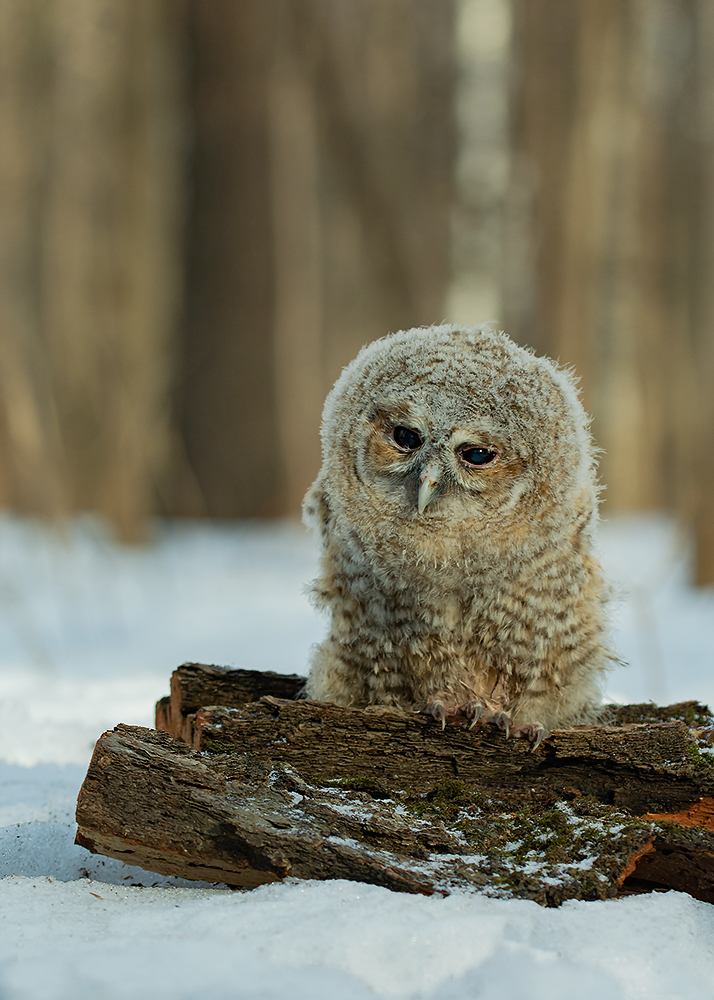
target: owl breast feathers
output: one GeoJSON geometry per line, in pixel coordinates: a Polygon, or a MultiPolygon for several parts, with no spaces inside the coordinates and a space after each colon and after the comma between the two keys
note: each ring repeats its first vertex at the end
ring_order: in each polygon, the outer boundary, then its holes
{"type": "Polygon", "coordinates": [[[314,601],[331,614],[329,634],[314,652],[307,688],[308,697],[354,707],[382,704],[431,713],[443,724],[450,715],[497,725],[538,742],[549,729],[592,719],[599,701],[599,684],[610,659],[603,627],[604,583],[591,546],[597,515],[597,485],[588,421],[569,374],[486,326],[466,328],[445,325],[397,333],[365,347],[340,377],[326,400],[322,426],[323,465],[303,504],[306,521],[318,528],[322,541],[321,573],[313,586],[314,601]]]}

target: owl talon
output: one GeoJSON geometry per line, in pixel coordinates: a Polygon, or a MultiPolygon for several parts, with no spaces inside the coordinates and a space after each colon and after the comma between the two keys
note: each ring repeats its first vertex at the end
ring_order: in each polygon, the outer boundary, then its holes
{"type": "Polygon", "coordinates": [[[536,737],[532,745],[531,749],[531,753],[535,751],[547,735],[547,731],[543,729],[543,730],[538,732],[536,737]]]}
{"type": "Polygon", "coordinates": [[[518,723],[513,726],[512,735],[527,739],[532,743],[531,752],[537,749],[544,739],[547,739],[550,733],[541,723],[518,723]]]}
{"type": "Polygon", "coordinates": [[[466,712],[467,717],[471,719],[468,728],[470,730],[476,727],[481,720],[485,710],[485,706],[481,703],[472,703],[469,707],[469,711],[466,712]]]}
{"type": "Polygon", "coordinates": [[[429,702],[426,707],[426,712],[431,715],[438,722],[440,722],[442,731],[445,729],[446,717],[446,711],[442,702],[437,700],[438,701],[429,702]]]}
{"type": "Polygon", "coordinates": [[[474,699],[462,703],[448,711],[442,699],[436,698],[428,702],[424,711],[440,723],[442,731],[446,728],[446,718],[450,716],[468,720],[468,731],[478,726],[491,725],[503,731],[506,739],[519,737],[526,739],[532,744],[531,753],[551,734],[540,722],[526,723],[515,722],[505,711],[489,708],[483,701],[474,699]]]}
{"type": "Polygon", "coordinates": [[[531,752],[535,751],[542,742],[549,737],[550,733],[542,724],[538,723],[532,725],[535,730],[534,737],[532,740],[531,752]]]}
{"type": "Polygon", "coordinates": [[[504,712],[500,711],[495,713],[494,713],[492,721],[496,726],[504,731],[506,739],[510,738],[511,728],[513,724],[511,718],[504,712]]]}
{"type": "Polygon", "coordinates": [[[488,716],[483,721],[489,721],[494,725],[504,731],[506,739],[513,737],[525,738],[532,743],[531,753],[551,734],[541,723],[514,723],[510,716],[501,710],[488,716]]]}
{"type": "Polygon", "coordinates": [[[468,730],[472,729],[478,724],[486,710],[484,703],[480,700],[469,700],[457,706],[454,713],[457,716],[465,718],[468,722],[468,730]]]}

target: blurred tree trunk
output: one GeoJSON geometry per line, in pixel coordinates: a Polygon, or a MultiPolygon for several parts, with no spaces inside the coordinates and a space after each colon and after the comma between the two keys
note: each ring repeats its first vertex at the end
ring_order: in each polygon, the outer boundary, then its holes
{"type": "Polygon", "coordinates": [[[517,337],[575,367],[582,379],[585,405],[594,415],[594,435],[604,452],[601,464],[608,506],[622,510],[673,507],[698,526],[700,581],[714,579],[714,506],[712,495],[712,342],[714,335],[712,300],[712,123],[702,126],[702,114],[711,117],[713,44],[708,5],[698,0],[513,0],[515,18],[514,159],[512,204],[530,204],[530,274],[505,274],[506,282],[535,290],[530,299],[505,296],[506,325],[517,337]]]}
{"type": "Polygon", "coordinates": [[[692,118],[688,124],[699,154],[693,196],[697,199],[693,209],[695,241],[692,281],[693,291],[693,342],[690,352],[692,374],[685,387],[689,394],[687,399],[696,401],[689,421],[694,429],[688,455],[691,470],[689,488],[697,541],[695,571],[696,581],[701,584],[714,584],[714,6],[707,0],[695,0],[694,14],[695,36],[692,118]]]}
{"type": "Polygon", "coordinates": [[[186,445],[185,470],[177,463],[171,510],[226,517],[298,512],[301,499],[319,467],[319,424],[323,398],[341,369],[365,343],[398,328],[441,320],[449,275],[449,220],[453,158],[452,0],[342,0],[248,0],[242,3],[192,0],[190,22],[193,49],[194,186],[183,368],[175,393],[177,417],[186,445]]]}
{"type": "Polygon", "coordinates": [[[2,500],[21,510],[49,514],[90,509],[107,514],[124,538],[138,538],[154,505],[154,488],[167,452],[169,432],[168,385],[178,294],[180,235],[181,135],[180,70],[181,4],[171,0],[0,0],[0,74],[0,196],[2,203],[0,230],[0,473],[2,500]]]}
{"type": "Polygon", "coordinates": [[[21,510],[50,514],[88,509],[108,515],[125,539],[139,537],[146,517],[159,503],[165,513],[229,517],[299,512],[300,499],[319,467],[319,422],[323,398],[341,368],[363,344],[393,329],[441,319],[449,272],[449,222],[453,149],[452,0],[183,0],[0,0],[0,324],[0,501],[21,510]],[[188,201],[185,319],[180,339],[174,339],[180,297],[184,194],[188,201]],[[187,145],[182,132],[187,97],[192,128],[190,190],[183,189],[187,145]],[[184,89],[183,65],[190,65],[190,85],[184,89]]]}
{"type": "Polygon", "coordinates": [[[282,4],[276,11],[274,41],[270,71],[270,91],[268,107],[268,126],[270,137],[271,212],[275,293],[272,318],[272,361],[276,409],[277,433],[274,444],[282,469],[278,505],[282,511],[298,512],[303,496],[320,463],[319,423],[324,393],[323,351],[324,273],[321,191],[320,147],[315,94],[291,30],[291,9],[282,4]]]}
{"type": "Polygon", "coordinates": [[[170,513],[224,517],[275,513],[280,470],[272,366],[271,330],[274,288],[267,105],[273,29],[272,3],[253,0],[237,3],[232,0],[188,0],[188,33],[192,72],[188,93],[193,141],[187,248],[185,316],[174,397],[177,426],[171,490],[167,503],[170,513]]]}

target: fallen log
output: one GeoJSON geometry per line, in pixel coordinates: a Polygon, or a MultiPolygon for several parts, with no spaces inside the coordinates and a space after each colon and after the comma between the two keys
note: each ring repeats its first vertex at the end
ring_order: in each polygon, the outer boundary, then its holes
{"type": "Polygon", "coordinates": [[[702,730],[714,723],[707,707],[691,701],[663,708],[653,705],[609,706],[602,712],[608,723],[556,731],[533,752],[527,740],[508,740],[501,732],[490,727],[470,729],[464,720],[449,719],[444,731],[431,716],[381,707],[358,709],[305,700],[288,700],[301,694],[304,678],[186,663],[171,675],[171,697],[157,704],[156,726],[197,749],[216,753],[237,751],[280,760],[297,769],[305,779],[319,783],[358,777],[387,792],[405,788],[424,793],[439,782],[456,779],[507,797],[516,806],[568,788],[570,794],[591,796],[636,815],[663,814],[672,821],[697,803],[700,811],[710,810],[714,818],[714,798],[703,790],[700,770],[691,766],[692,754],[700,756],[691,730],[702,730]]]}
{"type": "Polygon", "coordinates": [[[408,856],[413,852],[425,856],[427,849],[450,850],[456,842],[439,824],[420,823],[415,831],[407,821],[390,814],[378,804],[376,810],[363,809],[359,795],[353,811],[342,810],[344,797],[329,790],[311,788],[289,769],[275,768],[272,762],[238,754],[216,756],[201,754],[162,733],[121,725],[100,739],[78,800],[78,843],[85,847],[161,873],[222,882],[238,886],[253,886],[291,876],[302,878],[348,878],[413,892],[434,891],[428,879],[409,869],[408,856]],[[366,819],[371,849],[359,850],[366,819]]]}
{"type": "Polygon", "coordinates": [[[714,766],[704,737],[714,721],[705,707],[692,702],[663,709],[649,705],[610,709],[608,724],[556,731],[536,749],[491,728],[470,729],[453,719],[443,732],[431,717],[384,708],[360,710],[297,699],[304,679],[191,665],[173,673],[170,697],[157,705],[157,728],[174,730],[168,733],[121,726],[100,738],[77,803],[78,844],[161,873],[248,886],[290,877],[357,879],[404,891],[448,893],[458,886],[555,905],[569,898],[596,899],[654,887],[677,888],[714,903],[714,766]],[[199,704],[220,697],[228,704],[199,704]]]}
{"type": "Polygon", "coordinates": [[[347,878],[411,892],[447,893],[456,888],[478,888],[490,894],[529,898],[551,906],[570,898],[607,898],[645,884],[678,888],[707,901],[714,901],[714,835],[705,830],[637,819],[585,796],[513,810],[456,781],[437,784],[428,795],[396,794],[384,799],[379,789],[366,790],[358,780],[331,787],[308,784],[289,766],[245,754],[212,754],[195,750],[163,733],[121,725],[100,739],[78,800],[78,843],[90,849],[162,873],[247,887],[286,878],[347,878]]]}

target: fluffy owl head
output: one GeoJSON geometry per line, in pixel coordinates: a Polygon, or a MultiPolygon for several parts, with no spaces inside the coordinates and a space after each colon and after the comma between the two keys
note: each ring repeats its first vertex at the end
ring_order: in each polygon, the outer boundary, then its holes
{"type": "Polygon", "coordinates": [[[318,480],[334,523],[379,542],[433,547],[434,538],[454,538],[462,546],[501,550],[523,543],[537,522],[540,535],[550,524],[554,529],[577,522],[581,529],[597,515],[593,452],[586,416],[570,375],[550,361],[514,344],[506,335],[486,325],[475,327],[440,326],[399,332],[368,345],[342,373],[326,401],[322,426],[323,466],[318,480]]]}

